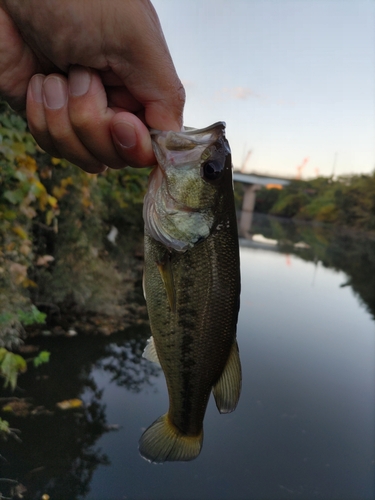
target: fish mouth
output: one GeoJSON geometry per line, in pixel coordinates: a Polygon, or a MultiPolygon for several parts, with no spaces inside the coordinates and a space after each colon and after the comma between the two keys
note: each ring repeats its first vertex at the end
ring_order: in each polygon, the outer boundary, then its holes
{"type": "Polygon", "coordinates": [[[225,122],[217,122],[209,126],[201,129],[187,127],[180,132],[168,131],[162,131],[151,129],[150,131],[154,152],[161,169],[165,170],[167,165],[178,167],[187,163],[199,161],[201,155],[205,149],[216,142],[219,138],[224,136],[225,126],[225,122]]]}
{"type": "MultiPolygon", "coordinates": [[[[223,132],[226,126],[226,122],[220,121],[213,124],[209,126],[199,129],[191,127],[183,127],[181,132],[163,132],[159,130],[155,129],[150,129],[149,132],[151,136],[159,135],[165,133],[171,133],[175,135],[183,138],[187,135],[203,135],[216,129],[220,129],[219,132],[223,132]]],[[[197,140],[198,145],[203,141],[197,140]]]]}

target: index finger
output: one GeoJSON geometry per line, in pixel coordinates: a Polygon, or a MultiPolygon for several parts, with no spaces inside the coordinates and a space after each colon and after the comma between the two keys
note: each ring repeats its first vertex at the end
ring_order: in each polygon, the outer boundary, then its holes
{"type": "Polygon", "coordinates": [[[107,60],[112,72],[116,75],[131,94],[144,108],[144,114],[146,123],[149,127],[161,130],[181,131],[183,110],[185,102],[185,91],[176,71],[163,34],[158,17],[151,3],[147,1],[147,10],[143,2],[127,2],[127,30],[115,28],[116,38],[112,32],[110,38],[105,40],[103,44],[108,55],[107,60]]]}

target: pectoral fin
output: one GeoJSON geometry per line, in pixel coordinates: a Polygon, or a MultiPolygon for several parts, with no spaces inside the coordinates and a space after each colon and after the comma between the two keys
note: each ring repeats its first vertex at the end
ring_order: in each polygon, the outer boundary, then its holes
{"type": "Polygon", "coordinates": [[[232,346],[230,354],[222,374],[220,378],[213,388],[213,393],[217,407],[220,413],[227,413],[231,412],[236,408],[239,398],[241,390],[241,367],[237,342],[236,340],[232,346]]]}
{"type": "Polygon", "coordinates": [[[166,291],[169,304],[172,311],[175,312],[176,308],[175,288],[174,283],[173,274],[173,270],[170,256],[169,255],[161,262],[157,262],[157,266],[163,282],[166,291]]]}
{"type": "Polygon", "coordinates": [[[154,338],[151,336],[147,341],[147,343],[142,356],[146,359],[160,365],[160,363],[156,349],[154,341],[154,338]]]}

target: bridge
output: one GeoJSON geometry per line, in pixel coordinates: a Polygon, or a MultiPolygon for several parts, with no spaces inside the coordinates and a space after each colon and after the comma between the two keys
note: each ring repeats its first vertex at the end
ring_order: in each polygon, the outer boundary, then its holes
{"type": "Polygon", "coordinates": [[[252,221],[256,198],[256,192],[263,187],[281,189],[290,184],[292,179],[284,178],[286,177],[269,176],[260,174],[252,173],[247,174],[239,171],[233,171],[233,178],[234,182],[238,182],[246,184],[243,200],[242,209],[239,225],[239,230],[240,236],[247,238],[251,238],[251,234],[249,232],[251,227],[252,221]]]}
{"type": "Polygon", "coordinates": [[[289,185],[292,179],[281,177],[269,176],[260,174],[252,173],[247,174],[239,171],[234,170],[233,175],[233,181],[240,182],[246,184],[256,185],[263,186],[278,186],[283,187],[289,185]]]}

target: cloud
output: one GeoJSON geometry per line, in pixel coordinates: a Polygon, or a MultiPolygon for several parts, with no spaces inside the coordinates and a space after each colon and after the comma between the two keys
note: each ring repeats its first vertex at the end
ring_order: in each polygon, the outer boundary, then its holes
{"type": "Polygon", "coordinates": [[[250,98],[261,98],[262,96],[258,94],[251,89],[247,87],[238,86],[231,88],[225,87],[216,92],[214,96],[216,100],[222,101],[227,99],[242,100],[246,100],[250,98]]]}
{"type": "Polygon", "coordinates": [[[233,96],[236,99],[245,100],[251,97],[255,97],[259,98],[260,96],[254,92],[249,88],[245,87],[237,87],[233,89],[232,88],[233,96]]]}

